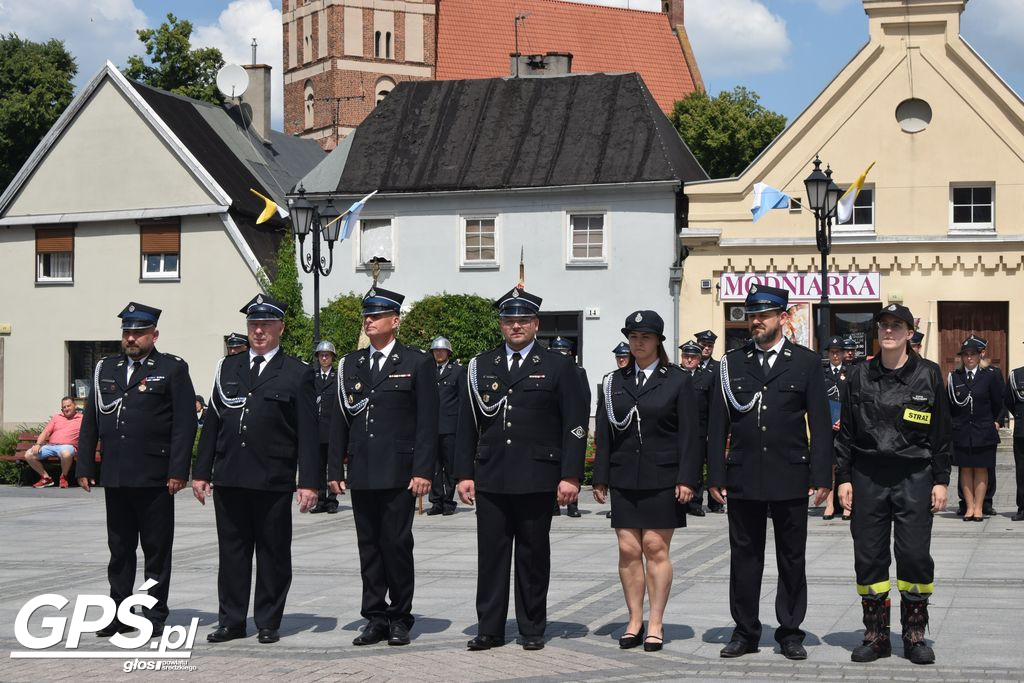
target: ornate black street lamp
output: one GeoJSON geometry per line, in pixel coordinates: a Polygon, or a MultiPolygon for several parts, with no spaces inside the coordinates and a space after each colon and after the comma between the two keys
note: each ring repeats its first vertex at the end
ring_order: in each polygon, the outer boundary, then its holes
{"type": "Polygon", "coordinates": [[[831,252],[832,222],[835,217],[841,190],[831,179],[832,172],[829,166],[824,173],[820,168],[821,162],[816,154],[813,172],[804,181],[807,194],[808,205],[814,213],[816,243],[821,259],[821,296],[817,309],[817,322],[816,326],[819,352],[826,353],[830,332],[830,304],[828,294],[828,258],[831,252]]]}
{"type": "Polygon", "coordinates": [[[313,297],[313,338],[314,347],[320,340],[319,330],[320,314],[319,280],[321,275],[325,277],[329,275],[333,266],[333,246],[339,236],[341,225],[340,214],[329,197],[325,206],[321,210],[305,199],[305,190],[301,184],[297,190],[299,197],[290,204],[289,211],[295,236],[298,241],[298,253],[303,272],[313,275],[314,288],[313,297]],[[312,230],[311,253],[305,252],[304,247],[305,238],[312,230]],[[327,242],[328,256],[324,257],[321,253],[321,237],[327,242]]]}

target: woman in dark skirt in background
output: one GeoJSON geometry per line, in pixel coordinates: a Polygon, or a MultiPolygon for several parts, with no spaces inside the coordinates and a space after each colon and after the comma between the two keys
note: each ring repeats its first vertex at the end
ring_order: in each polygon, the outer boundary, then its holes
{"type": "Polygon", "coordinates": [[[697,405],[689,374],[670,364],[663,345],[664,321],[654,311],[642,310],[630,314],[622,331],[627,338],[635,362],[605,376],[596,414],[596,456],[594,466],[594,498],[603,504],[611,487],[611,525],[616,531],[619,550],[619,571],[630,619],[619,645],[623,650],[643,644],[645,651],[661,650],[664,635],[663,618],[672,583],[672,566],[668,554],[674,530],[686,525],[686,507],[700,481],[701,453],[698,442],[697,405]],[[645,592],[650,602],[648,631],[644,638],[643,607],[645,592]]]}
{"type": "Polygon", "coordinates": [[[1002,404],[1004,385],[1000,371],[991,366],[981,367],[982,354],[988,346],[984,339],[971,334],[962,344],[960,350],[961,366],[949,374],[947,385],[953,423],[953,463],[958,466],[959,484],[966,507],[963,521],[984,521],[983,505],[988,484],[988,469],[995,466],[996,449],[999,442],[998,423],[1004,409],[1002,404]]]}

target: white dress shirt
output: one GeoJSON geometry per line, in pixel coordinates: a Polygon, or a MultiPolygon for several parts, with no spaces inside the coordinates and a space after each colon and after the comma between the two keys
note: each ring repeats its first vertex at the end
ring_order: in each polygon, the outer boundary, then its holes
{"type": "Polygon", "coordinates": [[[517,351],[508,346],[508,344],[505,345],[507,366],[508,370],[511,371],[513,359],[512,357],[514,353],[519,353],[521,357],[521,363],[525,361],[535,343],[535,339],[523,348],[517,351]]]}
{"type": "Polygon", "coordinates": [[[767,349],[761,349],[761,347],[757,346],[759,364],[763,367],[764,363],[764,355],[769,352],[774,351],[774,353],[769,357],[768,362],[769,368],[773,367],[778,358],[782,348],[785,343],[786,339],[784,335],[777,343],[767,349]]]}
{"type": "Polygon", "coordinates": [[[261,354],[254,351],[250,348],[249,353],[249,366],[251,371],[253,364],[253,359],[257,356],[262,356],[264,360],[257,373],[261,374],[270,361],[278,352],[280,347],[274,347],[274,348],[261,354]]]}

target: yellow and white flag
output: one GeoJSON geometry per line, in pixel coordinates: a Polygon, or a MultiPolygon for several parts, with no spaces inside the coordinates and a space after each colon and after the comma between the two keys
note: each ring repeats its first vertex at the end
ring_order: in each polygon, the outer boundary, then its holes
{"type": "Polygon", "coordinates": [[[856,198],[862,189],[867,175],[875,164],[873,161],[869,166],[839,199],[837,207],[837,222],[841,224],[849,221],[853,214],[854,205],[856,198]]]}

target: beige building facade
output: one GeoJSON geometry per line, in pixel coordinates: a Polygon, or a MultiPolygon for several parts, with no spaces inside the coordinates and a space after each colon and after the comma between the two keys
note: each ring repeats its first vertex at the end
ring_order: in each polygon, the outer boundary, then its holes
{"type": "Polygon", "coordinates": [[[1024,292],[1019,278],[1024,260],[1024,103],[958,34],[966,0],[862,0],[869,24],[869,42],[771,145],[739,177],[687,184],[689,203],[688,225],[679,237],[686,250],[680,307],[681,339],[708,327],[721,336],[716,355],[745,342],[747,335],[741,304],[751,283],[782,285],[791,291],[791,334],[796,341],[816,348],[815,319],[820,292],[821,259],[815,241],[814,214],[806,208],[804,183],[816,154],[834,170],[833,181],[846,188],[873,162],[850,223],[833,226],[832,251],[828,261],[832,334],[850,335],[859,341],[861,355],[877,350],[870,318],[885,302],[903,302],[919,319],[925,337],[923,354],[949,370],[961,340],[972,332],[988,338],[991,361],[1003,370],[1024,364],[1024,292]],[[764,183],[791,196],[789,208],[770,210],[755,224],[750,209],[755,183],[764,183]]]}
{"type": "MultiPolygon", "coordinates": [[[[271,262],[283,228],[257,229],[252,212],[264,204],[242,205],[249,186],[271,196],[275,192],[259,180],[260,158],[222,108],[150,89],[127,80],[108,62],[79,93],[0,198],[0,428],[45,422],[58,409],[60,398],[67,393],[83,403],[90,389],[92,373],[98,358],[120,352],[119,312],[132,300],[162,309],[157,349],[186,359],[197,392],[208,396],[216,363],[224,354],[223,335],[233,330],[245,332],[244,316],[237,310],[260,289],[258,273],[271,262]],[[204,141],[198,146],[189,135],[204,141]]],[[[298,170],[305,173],[323,155],[314,143],[287,137],[284,143],[315,151],[298,170]]],[[[265,145],[286,153],[272,138],[265,145]]]]}

